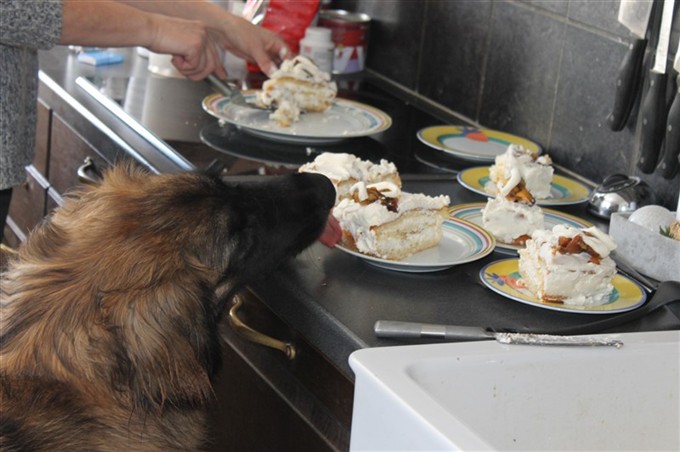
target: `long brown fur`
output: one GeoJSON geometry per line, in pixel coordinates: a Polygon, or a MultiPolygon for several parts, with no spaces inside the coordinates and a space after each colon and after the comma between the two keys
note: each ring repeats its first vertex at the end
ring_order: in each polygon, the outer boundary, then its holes
{"type": "Polygon", "coordinates": [[[3,275],[0,326],[0,450],[197,450],[206,446],[206,407],[212,395],[211,378],[219,365],[220,355],[217,327],[226,300],[216,299],[216,289],[230,294],[302,250],[318,237],[335,196],[330,182],[318,175],[294,175],[251,184],[227,184],[214,176],[196,173],[157,176],[129,167],[116,167],[108,173],[100,186],[82,190],[33,232],[3,275]]]}

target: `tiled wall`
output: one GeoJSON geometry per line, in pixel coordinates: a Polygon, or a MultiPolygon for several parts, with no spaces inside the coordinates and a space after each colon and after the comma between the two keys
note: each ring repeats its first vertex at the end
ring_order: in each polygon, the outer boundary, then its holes
{"type": "MultiPolygon", "coordinates": [[[[632,117],[624,131],[612,132],[605,122],[613,102],[615,78],[628,45],[630,34],[617,20],[619,0],[334,0],[330,7],[365,13],[372,17],[370,43],[367,66],[393,81],[475,121],[484,126],[524,136],[540,143],[558,163],[598,183],[612,172],[640,176],[660,194],[662,204],[675,210],[680,186],[680,174],[669,181],[656,174],[641,174],[636,166],[638,156],[635,145],[637,116],[632,117]]],[[[676,6],[670,53],[676,53],[680,24],[680,6],[676,6]]]]}

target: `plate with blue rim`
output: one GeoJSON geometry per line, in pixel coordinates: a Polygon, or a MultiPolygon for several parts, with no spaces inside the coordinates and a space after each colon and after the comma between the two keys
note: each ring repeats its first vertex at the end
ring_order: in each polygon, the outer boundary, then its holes
{"type": "MultiPolygon", "coordinates": [[[[333,143],[352,138],[368,136],[388,130],[392,123],[391,117],[377,108],[358,102],[346,99],[336,98],[330,108],[323,112],[311,112],[300,114],[300,120],[288,127],[283,127],[269,117],[272,112],[232,104],[229,97],[219,94],[212,94],[203,99],[202,106],[205,111],[221,121],[234,125],[245,132],[259,137],[275,141],[298,144],[324,144],[333,143]]],[[[242,92],[246,102],[255,103],[258,90],[247,90],[242,92]]]]}
{"type": "Polygon", "coordinates": [[[364,254],[354,248],[342,243],[336,246],[339,250],[359,258],[374,266],[395,271],[416,273],[440,271],[451,267],[483,258],[492,252],[495,246],[495,238],[484,229],[470,222],[456,218],[447,218],[442,225],[442,237],[438,245],[414,254],[404,259],[398,261],[381,258],[364,254]]]}

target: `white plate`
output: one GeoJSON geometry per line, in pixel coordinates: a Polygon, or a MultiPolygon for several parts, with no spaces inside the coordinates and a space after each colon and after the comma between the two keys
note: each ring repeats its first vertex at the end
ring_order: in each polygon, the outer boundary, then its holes
{"type": "Polygon", "coordinates": [[[614,288],[609,301],[603,305],[597,306],[577,306],[541,301],[521,284],[521,276],[519,272],[519,259],[512,258],[489,263],[480,270],[480,278],[483,284],[495,292],[509,299],[525,304],[549,310],[581,314],[610,314],[630,311],[644,304],[646,300],[646,294],[642,287],[631,279],[621,274],[616,274],[612,281],[614,288]]]}
{"type": "Polygon", "coordinates": [[[421,142],[435,149],[464,160],[482,162],[493,162],[496,156],[503,154],[511,144],[519,144],[538,155],[542,152],[541,147],[533,141],[514,135],[490,129],[467,126],[437,125],[418,130],[417,136],[421,142]]]}
{"type": "Polygon", "coordinates": [[[442,238],[439,245],[412,255],[400,261],[394,261],[366,255],[337,244],[337,248],[347,253],[360,258],[370,264],[390,270],[406,272],[430,272],[442,270],[450,267],[480,259],[493,251],[495,244],[495,239],[486,231],[473,223],[454,218],[443,221],[442,238]]]}
{"type": "MultiPolygon", "coordinates": [[[[554,174],[551,184],[551,197],[543,199],[536,199],[536,204],[543,206],[572,205],[582,203],[588,201],[590,194],[590,189],[585,185],[573,179],[560,175],[554,174]]],[[[496,194],[496,188],[489,178],[489,167],[473,167],[464,170],[458,173],[457,179],[460,184],[469,190],[488,197],[494,197],[496,194]]]]}
{"type": "MultiPolygon", "coordinates": [[[[558,224],[564,224],[578,228],[587,228],[593,226],[593,224],[578,217],[554,210],[543,207],[545,229],[551,229],[558,224]]],[[[453,217],[463,219],[483,227],[482,210],[486,204],[484,203],[470,203],[450,207],[449,214],[453,217]]],[[[513,254],[516,254],[518,250],[524,248],[523,246],[505,243],[496,238],[496,249],[501,252],[513,254]]]]}
{"type": "MultiPolygon", "coordinates": [[[[282,127],[269,118],[270,112],[265,110],[251,109],[231,104],[229,98],[219,94],[214,94],[205,98],[202,103],[204,110],[215,117],[238,127],[245,132],[264,138],[276,141],[300,144],[313,144],[334,143],[345,139],[366,136],[378,133],[388,129],[392,122],[390,116],[380,110],[358,102],[337,98],[327,111],[320,113],[303,113],[298,121],[289,127],[282,127]]],[[[246,100],[250,102],[254,101],[258,92],[250,90],[243,93],[246,100]]]]}

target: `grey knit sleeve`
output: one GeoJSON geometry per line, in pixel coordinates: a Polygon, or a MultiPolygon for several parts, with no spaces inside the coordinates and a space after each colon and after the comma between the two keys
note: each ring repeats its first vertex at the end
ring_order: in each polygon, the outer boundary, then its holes
{"type": "Polygon", "coordinates": [[[62,0],[0,0],[0,43],[7,46],[28,47],[39,49],[47,49],[58,43],[61,35],[63,11],[62,0]]]}

